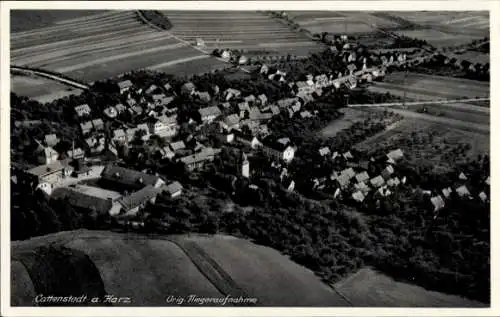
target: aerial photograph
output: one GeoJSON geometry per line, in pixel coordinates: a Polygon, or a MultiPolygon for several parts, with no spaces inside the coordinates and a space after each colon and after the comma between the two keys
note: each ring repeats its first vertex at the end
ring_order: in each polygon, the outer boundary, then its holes
{"type": "Polygon", "coordinates": [[[10,306],[17,307],[78,306],[125,307],[331,307],[491,308],[490,258],[490,11],[244,11],[214,10],[10,10],[10,306]]]}

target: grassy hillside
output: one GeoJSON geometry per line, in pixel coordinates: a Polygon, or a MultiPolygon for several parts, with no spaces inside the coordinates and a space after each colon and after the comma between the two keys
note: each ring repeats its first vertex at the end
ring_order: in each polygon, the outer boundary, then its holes
{"type": "MultiPolygon", "coordinates": [[[[231,287],[239,287],[241,294],[258,299],[257,306],[320,306],[447,307],[479,307],[481,304],[457,297],[429,291],[417,286],[401,283],[369,269],[363,269],[334,286],[336,291],[318,280],[312,272],[292,262],[275,250],[254,244],[248,241],[224,235],[201,235],[151,236],[80,230],[49,235],[12,243],[11,251],[12,255],[12,305],[31,306],[35,295],[41,293],[62,296],[87,294],[102,297],[109,293],[119,297],[129,297],[133,306],[168,306],[165,299],[169,296],[188,298],[190,294],[206,297],[224,297],[228,292],[220,292],[220,282],[207,275],[219,273],[224,276],[231,287]],[[200,249],[194,257],[188,245],[200,249]],[[210,266],[200,270],[199,260],[210,266]]],[[[185,300],[182,305],[195,306],[185,300]]]]}

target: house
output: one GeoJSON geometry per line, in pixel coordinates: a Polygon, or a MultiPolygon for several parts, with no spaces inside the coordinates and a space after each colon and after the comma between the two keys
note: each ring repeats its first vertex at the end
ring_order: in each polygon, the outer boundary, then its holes
{"type": "Polygon", "coordinates": [[[100,188],[91,186],[78,185],[75,187],[67,187],[54,189],[51,199],[66,199],[70,205],[76,208],[82,209],[88,212],[95,212],[99,215],[114,215],[118,214],[121,208],[118,201],[122,196],[118,192],[105,190],[100,188]]]}
{"type": "Polygon", "coordinates": [[[298,98],[302,105],[304,105],[304,106],[314,101],[314,97],[310,94],[312,93],[300,93],[295,96],[298,98]]]}
{"type": "Polygon", "coordinates": [[[100,119],[96,119],[92,120],[92,124],[93,128],[97,131],[101,131],[104,130],[104,124],[103,120],[99,118],[100,119]]]}
{"type": "Polygon", "coordinates": [[[470,193],[468,189],[465,185],[463,185],[459,187],[456,190],[457,194],[461,197],[471,196],[470,195],[470,193]]]}
{"type": "Polygon", "coordinates": [[[245,145],[251,147],[249,148],[255,149],[263,144],[253,135],[248,135],[244,134],[240,131],[236,130],[234,134],[235,136],[236,141],[241,143],[245,145]]]}
{"type": "Polygon", "coordinates": [[[269,67],[267,65],[263,64],[260,68],[259,73],[262,74],[266,75],[269,71],[269,67]]]}
{"type": "Polygon", "coordinates": [[[221,54],[221,58],[228,60],[231,58],[231,52],[228,50],[224,50],[221,54]]]}
{"type": "Polygon", "coordinates": [[[195,85],[191,82],[185,82],[181,87],[181,94],[188,95],[192,95],[195,93],[196,89],[195,85]]]}
{"type": "Polygon", "coordinates": [[[489,187],[490,185],[490,176],[488,176],[488,177],[485,181],[485,182],[489,187]]]}
{"type": "Polygon", "coordinates": [[[166,137],[170,137],[174,136],[177,132],[177,115],[169,116],[161,115],[163,116],[159,117],[157,121],[153,123],[150,123],[149,128],[150,133],[158,135],[158,136],[166,138],[166,137]]]}
{"type": "Polygon", "coordinates": [[[395,149],[397,150],[390,151],[387,155],[388,159],[393,160],[395,162],[401,159],[404,155],[402,150],[400,149],[395,149]]]}
{"type": "Polygon", "coordinates": [[[245,101],[243,102],[238,103],[237,107],[238,107],[239,115],[242,119],[245,115],[245,112],[248,111],[250,111],[250,106],[249,108],[248,102],[245,101]]]}
{"type": "Polygon", "coordinates": [[[101,179],[107,182],[129,188],[142,188],[149,185],[158,188],[165,184],[165,183],[160,177],[115,165],[110,164],[105,167],[101,174],[101,179]]]}
{"type": "Polygon", "coordinates": [[[229,130],[234,129],[238,129],[239,127],[240,117],[236,114],[233,114],[226,116],[222,122],[221,121],[221,126],[226,129],[229,130]]]}
{"type": "Polygon", "coordinates": [[[370,180],[371,185],[376,188],[378,188],[382,186],[385,182],[384,178],[380,175],[378,175],[370,180]]]}
{"type": "Polygon", "coordinates": [[[224,94],[224,100],[227,101],[231,100],[232,99],[239,98],[241,95],[241,91],[235,89],[229,88],[225,90],[223,96],[224,94]]]}
{"type": "Polygon", "coordinates": [[[163,87],[166,92],[170,92],[168,91],[172,90],[172,85],[171,87],[170,83],[165,83],[163,86],[163,87]]]}
{"type": "Polygon", "coordinates": [[[74,108],[76,113],[77,113],[78,117],[81,117],[86,115],[90,115],[91,111],[91,110],[88,104],[84,104],[77,106],[74,108]]]}
{"type": "Polygon", "coordinates": [[[112,139],[116,142],[126,142],[127,140],[127,136],[124,130],[122,129],[117,129],[113,131],[113,134],[112,139]]]}
{"type": "Polygon", "coordinates": [[[299,114],[302,119],[305,119],[313,117],[313,116],[310,112],[306,110],[306,111],[299,112],[301,113],[299,114]]]}
{"type": "Polygon", "coordinates": [[[371,188],[364,182],[359,182],[355,184],[354,183],[354,188],[359,191],[366,193],[371,191],[371,188]]]}
{"type": "Polygon", "coordinates": [[[466,175],[462,172],[459,174],[459,179],[462,180],[467,180],[468,179],[466,175]]]}
{"type": "Polygon", "coordinates": [[[90,149],[90,150],[92,154],[96,154],[101,152],[104,150],[105,146],[105,139],[104,137],[98,138],[94,136],[91,137],[85,140],[90,149]]]}
{"type": "Polygon", "coordinates": [[[386,187],[388,186],[383,186],[379,188],[378,187],[377,194],[378,194],[382,196],[382,197],[386,197],[390,195],[391,195],[392,192],[386,187]]]}
{"type": "Polygon", "coordinates": [[[85,157],[85,152],[80,148],[75,148],[77,149],[67,151],[67,157],[71,159],[81,159],[85,157]]]}
{"type": "Polygon", "coordinates": [[[175,153],[168,147],[170,146],[165,146],[158,151],[163,159],[167,158],[168,159],[172,159],[175,155],[175,153]]]}
{"type": "Polygon", "coordinates": [[[446,198],[449,198],[450,194],[451,196],[452,191],[450,187],[442,189],[443,196],[446,198]]]}
{"type": "Polygon", "coordinates": [[[148,94],[149,95],[154,93],[158,88],[156,85],[152,84],[145,92],[145,94],[148,94]]]}
{"type": "Polygon", "coordinates": [[[388,165],[381,173],[381,176],[385,179],[383,180],[388,180],[394,172],[394,167],[393,169],[392,165],[388,165]]]}
{"type": "Polygon", "coordinates": [[[64,177],[70,175],[66,172],[67,166],[60,161],[55,161],[48,164],[44,164],[33,168],[26,171],[25,174],[28,180],[35,186],[50,194],[55,184],[64,177]]]}
{"type": "Polygon", "coordinates": [[[355,175],[356,181],[359,183],[365,182],[365,181],[369,180],[369,176],[367,172],[365,171],[362,172],[355,175]]]}
{"type": "Polygon", "coordinates": [[[56,151],[51,147],[47,147],[43,148],[38,157],[38,162],[41,164],[49,164],[53,163],[58,160],[59,156],[58,152],[56,151]]]}
{"type": "Polygon", "coordinates": [[[390,187],[395,187],[399,185],[400,183],[400,181],[398,177],[393,177],[395,178],[389,178],[391,179],[387,180],[387,185],[390,187]]]}
{"type": "Polygon", "coordinates": [[[80,123],[80,128],[83,135],[89,134],[93,127],[91,121],[86,121],[88,122],[80,123]]]}
{"type": "Polygon", "coordinates": [[[223,103],[221,104],[222,108],[227,109],[229,109],[231,106],[232,105],[228,102],[223,103]]]}
{"type": "Polygon", "coordinates": [[[182,141],[178,141],[176,142],[170,143],[170,147],[171,149],[174,153],[178,151],[182,150],[186,148],[185,143],[182,141]]]}
{"type": "Polygon", "coordinates": [[[211,107],[202,108],[197,111],[199,112],[202,122],[209,122],[213,120],[217,117],[221,115],[221,112],[219,108],[215,106],[211,106],[211,107]]]}
{"type": "Polygon", "coordinates": [[[431,197],[430,201],[434,207],[434,212],[436,212],[445,207],[445,203],[443,199],[440,195],[436,195],[438,196],[431,197]]]}
{"type": "Polygon", "coordinates": [[[248,127],[252,134],[257,134],[260,128],[260,124],[259,121],[249,120],[251,119],[240,120],[240,127],[248,127]]]}
{"type": "Polygon", "coordinates": [[[133,106],[137,105],[137,101],[136,100],[132,98],[128,98],[126,102],[129,107],[133,107],[133,106]]]}
{"type": "Polygon", "coordinates": [[[356,191],[356,192],[352,194],[352,198],[356,201],[359,202],[363,202],[365,198],[365,197],[361,191],[356,191]]]}
{"type": "Polygon", "coordinates": [[[120,93],[121,94],[128,91],[133,85],[131,81],[130,80],[126,80],[118,83],[118,85],[120,93]]]}
{"type": "Polygon", "coordinates": [[[257,98],[258,102],[261,106],[265,106],[268,102],[268,99],[266,95],[264,94],[260,94],[257,98]]]}
{"type": "Polygon", "coordinates": [[[219,149],[208,148],[204,148],[202,151],[191,155],[180,158],[180,162],[182,162],[186,167],[189,171],[192,171],[198,168],[199,168],[203,167],[205,163],[209,161],[213,161],[215,155],[219,154],[221,150],[219,149]]]}
{"type": "Polygon", "coordinates": [[[347,70],[350,75],[353,75],[354,73],[357,69],[356,65],[353,63],[347,65],[347,70]]]}
{"type": "Polygon", "coordinates": [[[290,106],[294,105],[297,101],[297,99],[295,98],[285,98],[277,101],[278,107],[283,108],[288,108],[290,106]]]}
{"type": "Polygon", "coordinates": [[[40,120],[23,120],[21,121],[15,121],[14,125],[15,125],[16,128],[33,128],[38,126],[43,122],[40,120]]]}
{"type": "Polygon", "coordinates": [[[47,134],[49,135],[45,135],[45,143],[48,147],[52,147],[56,145],[59,141],[59,140],[56,135],[57,134],[47,134]]]}
{"type": "Polygon", "coordinates": [[[250,120],[259,121],[264,121],[269,120],[271,119],[273,115],[270,113],[262,113],[259,108],[253,107],[249,109],[249,118],[250,120]]]}
{"type": "Polygon", "coordinates": [[[197,92],[197,95],[199,99],[203,102],[207,103],[210,102],[211,98],[210,94],[207,92],[197,92]]]}
{"type": "Polygon", "coordinates": [[[288,142],[284,142],[285,138],[275,141],[268,139],[263,141],[263,152],[269,157],[276,160],[282,160],[286,162],[290,162],[293,160],[295,153],[295,149],[288,142]]]}
{"type": "Polygon", "coordinates": [[[181,195],[182,193],[183,188],[181,184],[179,182],[175,181],[166,186],[165,191],[167,191],[169,194],[171,198],[177,197],[181,195]]]}
{"type": "Polygon", "coordinates": [[[489,199],[488,198],[487,194],[483,191],[477,196],[484,202],[485,202],[489,199]]]}
{"type": "Polygon", "coordinates": [[[319,153],[321,156],[325,156],[330,154],[330,149],[328,147],[324,147],[319,149],[319,153]]]}
{"type": "Polygon", "coordinates": [[[118,112],[116,108],[114,107],[108,107],[103,111],[104,115],[105,115],[110,118],[116,118],[118,116],[118,112]]]}
{"type": "Polygon", "coordinates": [[[134,216],[138,213],[140,209],[144,208],[148,203],[154,203],[157,196],[161,193],[161,189],[155,187],[150,185],[148,185],[143,188],[133,193],[118,200],[118,202],[121,208],[120,216],[134,216]]]}

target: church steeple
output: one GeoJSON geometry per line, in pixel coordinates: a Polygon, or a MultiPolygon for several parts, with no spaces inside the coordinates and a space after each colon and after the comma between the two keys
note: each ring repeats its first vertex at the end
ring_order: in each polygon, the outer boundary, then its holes
{"type": "Polygon", "coordinates": [[[243,177],[249,178],[250,174],[250,166],[249,162],[245,153],[242,153],[242,168],[241,172],[243,177]]]}

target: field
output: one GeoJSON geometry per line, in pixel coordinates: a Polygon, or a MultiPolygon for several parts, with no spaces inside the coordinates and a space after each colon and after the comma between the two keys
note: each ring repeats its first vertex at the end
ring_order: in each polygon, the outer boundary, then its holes
{"type": "Polygon", "coordinates": [[[466,97],[470,98],[483,97],[489,97],[489,82],[480,82],[472,80],[454,78],[413,73],[409,73],[406,79],[406,86],[405,83],[405,73],[401,72],[394,72],[386,76],[383,83],[376,83],[374,87],[380,87],[370,89],[381,89],[381,91],[388,91],[395,94],[401,94],[405,86],[409,99],[410,93],[414,94],[422,100],[449,99],[466,97]]]}
{"type": "Polygon", "coordinates": [[[170,66],[187,61],[191,58],[201,58],[205,54],[174,38],[167,32],[158,31],[140,22],[132,11],[107,11],[87,16],[85,19],[79,18],[55,21],[50,26],[39,28],[33,26],[33,30],[11,33],[11,63],[16,65],[27,66],[45,69],[61,73],[79,80],[90,82],[115,76],[134,69],[151,67],[158,68],[170,66]]]}
{"type": "Polygon", "coordinates": [[[381,273],[369,268],[363,268],[351,276],[340,282],[334,285],[335,289],[348,298],[354,307],[448,307],[462,307],[466,308],[481,307],[485,307],[484,304],[459,297],[427,290],[421,287],[397,281],[381,273]]]}
{"type": "Polygon", "coordinates": [[[320,132],[322,136],[327,138],[334,137],[339,131],[349,128],[353,124],[364,120],[369,117],[369,113],[365,111],[351,108],[344,108],[339,111],[345,114],[341,117],[333,121],[326,127],[320,132]]]}
{"type": "Polygon", "coordinates": [[[270,17],[258,12],[228,11],[162,11],[174,25],[170,32],[184,40],[194,43],[199,38],[204,41],[207,49],[212,50],[216,48],[229,48],[253,51],[265,51],[271,53],[291,54],[300,56],[307,55],[311,52],[323,50],[323,46],[311,41],[308,37],[298,32],[294,32],[290,27],[270,17]]]}
{"type": "Polygon", "coordinates": [[[287,11],[289,18],[300,25],[302,28],[306,29],[312,33],[330,32],[340,34],[346,34],[369,33],[374,31],[374,27],[394,27],[398,25],[394,22],[379,18],[368,13],[360,12],[345,12],[323,11],[287,11]]]}
{"type": "Polygon", "coordinates": [[[382,132],[356,145],[355,148],[361,151],[369,152],[373,151],[373,144],[377,144],[377,149],[401,148],[405,152],[405,157],[412,165],[417,166],[427,165],[433,167],[436,172],[448,171],[450,164],[450,160],[459,163],[460,158],[454,156],[451,151],[456,146],[463,143],[467,143],[472,147],[466,154],[465,158],[476,158],[478,154],[489,154],[490,150],[490,146],[489,133],[481,133],[456,129],[445,123],[430,122],[419,119],[409,118],[405,118],[394,129],[382,132]]]}
{"type": "Polygon", "coordinates": [[[450,32],[446,32],[434,29],[424,29],[420,30],[410,30],[394,31],[397,35],[410,37],[412,38],[416,38],[427,41],[430,44],[437,47],[452,46],[460,45],[468,43],[473,40],[481,38],[481,36],[477,36],[465,34],[454,34],[450,32]]]}
{"type": "Polygon", "coordinates": [[[82,18],[91,15],[102,13],[102,11],[94,10],[64,10],[60,11],[46,10],[11,10],[11,32],[19,32],[41,27],[46,27],[54,24],[62,20],[82,18]]]}
{"type": "Polygon", "coordinates": [[[80,94],[82,90],[64,85],[55,81],[39,77],[31,77],[27,76],[13,75],[11,78],[11,91],[19,95],[29,97],[43,103],[47,102],[70,95],[75,95],[80,94]]]}

